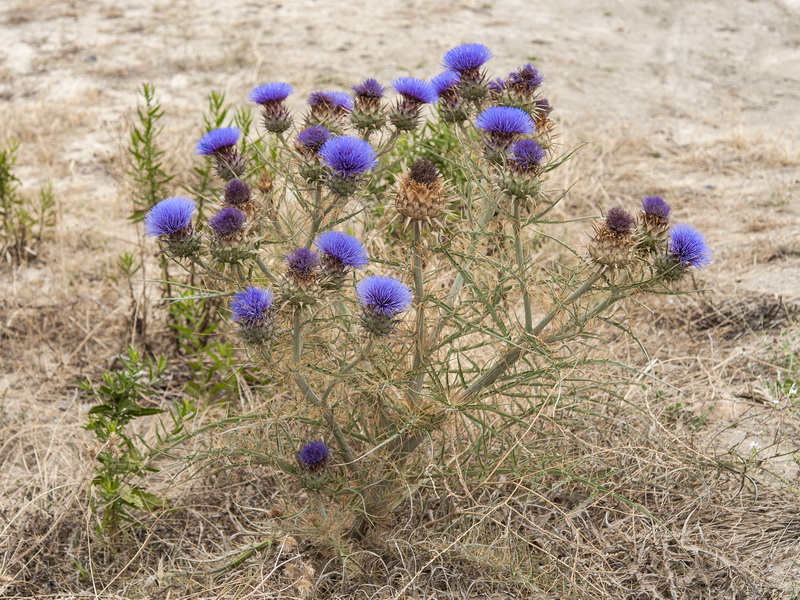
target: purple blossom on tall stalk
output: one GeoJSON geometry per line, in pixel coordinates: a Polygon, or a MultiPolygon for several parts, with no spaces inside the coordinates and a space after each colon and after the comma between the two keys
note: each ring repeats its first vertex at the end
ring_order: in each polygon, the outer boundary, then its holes
{"type": "Polygon", "coordinates": [[[330,139],[319,149],[319,156],[323,164],[332,171],[327,183],[329,188],[335,195],[345,197],[353,194],[357,189],[360,176],[376,167],[378,163],[377,155],[371,145],[364,140],[353,136],[338,136],[330,139]]]}
{"type": "Polygon", "coordinates": [[[320,262],[318,253],[304,247],[296,249],[285,256],[290,274],[293,278],[302,282],[310,282],[316,275],[320,262]]]}
{"type": "Polygon", "coordinates": [[[494,106],[486,109],[478,115],[475,123],[477,128],[491,135],[496,135],[505,138],[512,138],[518,135],[534,133],[535,127],[533,121],[529,115],[521,109],[512,107],[500,106],[494,106]]]}
{"type": "Polygon", "coordinates": [[[192,230],[192,219],[196,211],[196,205],[193,200],[183,197],[171,197],[161,201],[151,208],[144,220],[144,230],[145,234],[153,237],[166,236],[174,238],[190,235],[192,230]]]}
{"type": "Polygon", "coordinates": [[[331,457],[331,452],[327,445],[321,441],[313,441],[307,443],[301,448],[296,457],[301,466],[306,470],[316,474],[321,471],[329,464],[331,457]]]}
{"type": "Polygon", "coordinates": [[[609,231],[621,236],[630,234],[632,232],[635,222],[634,217],[627,211],[620,207],[612,207],[605,216],[605,224],[609,231]]]}
{"type": "Polygon", "coordinates": [[[431,78],[430,83],[437,95],[440,96],[457,85],[460,80],[458,73],[451,71],[445,71],[431,78]]]}
{"type": "Polygon", "coordinates": [[[659,219],[668,220],[671,210],[670,206],[660,197],[656,196],[654,197],[645,197],[642,201],[642,210],[646,215],[658,218],[659,219]]]}
{"type": "Polygon", "coordinates": [[[421,79],[412,77],[401,77],[392,81],[392,86],[398,93],[402,95],[404,100],[418,104],[434,103],[437,99],[438,95],[433,86],[429,83],[421,79]]]}
{"type": "Polygon", "coordinates": [[[268,337],[272,334],[273,326],[274,296],[270,290],[250,286],[237,293],[233,298],[230,305],[232,320],[241,326],[244,337],[249,341],[255,341],[268,337]]]}
{"type": "Polygon", "coordinates": [[[356,290],[357,298],[362,311],[361,318],[363,326],[371,334],[377,336],[386,336],[393,332],[398,322],[396,318],[399,314],[408,310],[411,306],[413,295],[409,287],[394,278],[374,275],[367,278],[358,283],[356,290]]]}
{"type": "Polygon", "coordinates": [[[208,224],[218,239],[225,240],[232,238],[242,231],[245,223],[246,217],[244,213],[233,206],[227,206],[209,219],[208,224]]]}
{"type": "Polygon", "coordinates": [[[196,154],[209,156],[214,155],[232,148],[238,143],[240,136],[240,132],[238,128],[234,127],[217,128],[210,131],[201,138],[197,144],[196,150],[196,154]]]}
{"type": "Polygon", "coordinates": [[[506,85],[508,89],[527,97],[532,96],[538,88],[543,83],[543,77],[537,68],[527,63],[525,66],[512,73],[509,74],[506,85]]]}
{"type": "Polygon", "coordinates": [[[296,143],[299,148],[306,153],[316,155],[325,143],[331,138],[331,134],[329,130],[322,126],[312,126],[304,129],[297,134],[296,143]]]}
{"type": "Polygon", "coordinates": [[[307,102],[312,108],[317,107],[348,112],[353,109],[353,99],[349,94],[338,91],[328,91],[326,92],[314,92],[309,95],[307,102]]]}
{"type": "Polygon", "coordinates": [[[353,236],[343,232],[335,231],[329,231],[321,234],[315,239],[315,245],[323,256],[328,266],[341,270],[349,268],[364,268],[369,262],[367,253],[362,244],[353,236]]]}
{"type": "Polygon", "coordinates": [[[693,227],[687,224],[677,224],[671,228],[669,234],[668,257],[683,268],[693,267],[701,269],[711,264],[711,252],[703,235],[693,227]]]}
{"type": "Polygon", "coordinates": [[[266,104],[279,103],[285,101],[287,97],[294,92],[293,86],[287,83],[281,82],[270,82],[258,86],[251,91],[248,97],[249,100],[257,104],[266,104]]]}
{"type": "Polygon", "coordinates": [[[224,190],[224,200],[228,205],[240,206],[247,203],[251,200],[251,190],[247,183],[239,179],[233,179],[227,183],[224,190]]]}
{"type": "Polygon", "coordinates": [[[532,140],[522,140],[515,143],[512,148],[509,158],[510,167],[513,171],[524,174],[534,174],[541,170],[541,165],[547,155],[543,149],[539,144],[532,140]]]}
{"type": "Polygon", "coordinates": [[[384,97],[385,89],[378,81],[373,78],[368,78],[361,83],[353,86],[352,89],[357,101],[360,99],[375,99],[379,100],[384,97]]]}
{"type": "Polygon", "coordinates": [[[291,128],[292,120],[288,110],[283,102],[294,90],[290,84],[282,82],[273,82],[259,85],[250,92],[249,99],[262,106],[262,114],[264,127],[268,132],[280,134],[291,128]]]}
{"type": "Polygon", "coordinates": [[[482,44],[474,43],[469,43],[454,47],[446,52],[443,58],[443,64],[448,70],[463,73],[479,69],[492,58],[492,52],[488,47],[482,44]]]}

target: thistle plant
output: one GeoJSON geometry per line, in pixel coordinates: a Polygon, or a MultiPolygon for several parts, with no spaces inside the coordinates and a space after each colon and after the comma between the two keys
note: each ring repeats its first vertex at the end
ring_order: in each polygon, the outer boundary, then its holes
{"type": "Polygon", "coordinates": [[[567,195],[551,188],[551,176],[572,154],[557,154],[550,103],[542,96],[543,76],[530,64],[491,82],[485,69],[492,52],[482,44],[468,44],[448,50],[442,62],[447,70],[428,81],[412,77],[397,77],[388,88],[371,78],[353,86],[354,97],[342,92],[311,92],[305,115],[292,116],[283,104],[294,88],[278,81],[259,85],[249,96],[261,109],[263,134],[248,143],[234,126],[217,128],[198,141],[197,153],[214,157],[223,184],[218,213],[205,223],[195,222],[190,198],[167,198],[148,214],[145,231],[159,240],[166,254],[196,274],[210,297],[230,297],[224,316],[248,357],[270,374],[274,392],[262,418],[283,424],[261,440],[259,456],[307,488],[315,515],[340,515],[339,525],[349,536],[361,536],[403,508],[424,474],[439,468],[443,477],[461,471],[444,466],[455,445],[472,445],[474,453],[456,453],[494,470],[508,456],[495,447],[505,428],[516,426],[564,390],[565,373],[588,362],[594,327],[631,297],[646,303],[646,293],[668,293],[679,288],[688,271],[708,265],[711,256],[703,236],[687,225],[671,226],[669,205],[662,198],[646,197],[638,214],[614,205],[594,225],[586,248],[574,250],[556,237],[557,213],[580,218],[569,206],[554,210],[567,195]],[[551,262],[532,261],[534,247],[553,253],[551,262]]]}

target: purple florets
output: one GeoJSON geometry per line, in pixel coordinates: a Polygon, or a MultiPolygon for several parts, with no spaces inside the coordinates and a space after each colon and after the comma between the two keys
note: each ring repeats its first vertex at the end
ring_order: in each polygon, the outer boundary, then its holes
{"type": "Polygon", "coordinates": [[[298,145],[314,154],[316,154],[331,137],[330,131],[324,127],[320,126],[311,126],[298,133],[296,140],[298,145]]]}
{"type": "Polygon", "coordinates": [[[296,458],[303,468],[314,473],[320,471],[326,467],[330,460],[331,456],[330,450],[324,442],[309,442],[305,444],[297,454],[296,458]]]}
{"type": "Polygon", "coordinates": [[[332,170],[335,174],[346,177],[354,177],[374,169],[378,162],[376,153],[369,143],[359,138],[352,136],[338,136],[330,139],[319,149],[319,155],[323,163],[332,170]]]}
{"type": "Polygon", "coordinates": [[[191,230],[192,218],[196,211],[196,206],[193,200],[183,197],[172,197],[161,201],[151,208],[144,220],[144,228],[145,234],[155,237],[163,235],[171,236],[191,230]]]}
{"type": "Polygon", "coordinates": [[[385,89],[378,81],[372,78],[370,78],[363,81],[363,82],[352,87],[352,89],[355,95],[360,98],[381,99],[384,95],[385,89]]]}
{"type": "Polygon", "coordinates": [[[212,130],[200,139],[196,148],[196,154],[201,155],[212,155],[225,150],[234,146],[238,143],[240,135],[239,129],[235,127],[226,127],[212,130]]]}
{"type": "Polygon", "coordinates": [[[274,296],[270,290],[254,287],[247,287],[246,289],[237,293],[233,298],[230,305],[233,320],[238,323],[246,330],[254,329],[270,322],[272,317],[272,310],[274,302],[274,296]]]}
{"type": "Polygon", "coordinates": [[[348,112],[353,109],[353,101],[350,95],[346,93],[337,91],[329,91],[327,92],[314,92],[308,96],[308,104],[313,107],[317,106],[333,108],[348,112]]]}
{"type": "Polygon", "coordinates": [[[489,91],[493,93],[498,94],[502,92],[506,89],[506,81],[499,77],[489,82],[487,86],[489,91]]]}
{"type": "Polygon", "coordinates": [[[642,200],[642,209],[645,214],[656,217],[660,219],[667,220],[669,217],[671,210],[670,206],[660,197],[647,197],[642,200]]]}
{"type": "Polygon", "coordinates": [[[315,244],[318,249],[332,265],[341,269],[348,268],[362,268],[368,264],[368,257],[365,249],[361,243],[354,237],[343,232],[335,231],[330,231],[321,234],[316,239],[315,244]]]}
{"type": "Polygon", "coordinates": [[[451,71],[445,71],[430,79],[430,83],[437,95],[440,96],[457,85],[460,80],[458,73],[451,71]]]}
{"type": "Polygon", "coordinates": [[[711,253],[709,248],[703,235],[692,226],[685,224],[676,224],[670,231],[670,236],[668,248],[668,256],[679,263],[684,268],[691,266],[699,269],[708,266],[711,262],[711,253]]]}
{"type": "Polygon", "coordinates": [[[395,79],[392,83],[392,87],[407,100],[420,104],[431,103],[437,101],[438,95],[433,86],[429,83],[419,78],[407,77],[402,77],[395,79]]]}
{"type": "Polygon", "coordinates": [[[489,48],[485,45],[472,43],[473,44],[464,44],[453,48],[446,52],[443,58],[443,64],[447,69],[461,73],[480,68],[493,57],[489,48]]]}
{"type": "Polygon", "coordinates": [[[313,278],[319,266],[319,256],[316,252],[304,247],[300,247],[285,256],[290,273],[295,277],[302,280],[309,280],[313,278]]]}
{"type": "Polygon", "coordinates": [[[540,166],[546,155],[545,151],[539,144],[532,140],[521,140],[513,145],[512,151],[509,156],[509,160],[512,166],[518,170],[524,172],[536,171],[540,166]]]}
{"type": "Polygon", "coordinates": [[[260,85],[252,90],[248,97],[250,101],[259,104],[270,104],[284,101],[289,95],[293,93],[294,89],[290,84],[282,82],[273,82],[260,85]]]}
{"type": "Polygon", "coordinates": [[[225,202],[231,205],[241,205],[250,201],[251,197],[251,190],[247,183],[239,179],[233,179],[227,183],[224,190],[224,198],[225,202]]]}
{"type": "Polygon", "coordinates": [[[475,123],[478,128],[490,134],[496,134],[503,137],[508,137],[516,135],[533,133],[535,128],[534,123],[530,116],[524,111],[518,108],[502,106],[494,106],[488,108],[478,115],[475,123]]]}
{"type": "Polygon", "coordinates": [[[632,215],[627,211],[620,207],[612,207],[608,212],[605,219],[605,223],[609,230],[620,235],[627,235],[632,231],[635,221],[632,215]]]}
{"type": "Polygon", "coordinates": [[[359,304],[374,313],[387,317],[394,317],[400,313],[408,310],[411,306],[413,295],[409,287],[394,278],[374,275],[367,278],[358,283],[356,291],[359,304]]]}
{"type": "Polygon", "coordinates": [[[540,86],[543,81],[543,77],[535,67],[527,63],[525,66],[510,74],[508,78],[508,87],[523,93],[531,94],[540,86]]]}
{"type": "Polygon", "coordinates": [[[216,236],[223,239],[231,237],[240,232],[244,225],[246,218],[245,214],[238,209],[232,206],[227,206],[220,211],[208,220],[208,224],[216,236]]]}

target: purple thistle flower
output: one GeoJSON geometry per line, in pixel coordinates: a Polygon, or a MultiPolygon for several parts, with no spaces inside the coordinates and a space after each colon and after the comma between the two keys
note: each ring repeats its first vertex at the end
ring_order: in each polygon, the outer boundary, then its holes
{"type": "Polygon", "coordinates": [[[618,235],[626,235],[631,233],[635,220],[628,211],[620,207],[612,207],[606,215],[605,223],[609,230],[618,235]]]}
{"type": "Polygon", "coordinates": [[[144,228],[145,234],[155,237],[164,235],[173,236],[190,232],[192,224],[192,218],[196,212],[196,206],[193,200],[183,197],[171,197],[161,201],[151,208],[144,220],[144,228]]]}
{"type": "Polygon", "coordinates": [[[498,94],[502,92],[506,89],[506,81],[502,78],[498,77],[488,83],[488,90],[494,94],[498,94]]]}
{"type": "Polygon", "coordinates": [[[497,135],[501,137],[512,137],[516,135],[533,133],[535,128],[533,121],[529,115],[521,109],[512,107],[502,106],[494,106],[488,108],[478,115],[475,123],[478,128],[488,133],[497,135]]]}
{"type": "Polygon", "coordinates": [[[311,153],[316,154],[331,137],[330,131],[324,127],[320,126],[311,126],[298,133],[296,140],[297,144],[311,153]]]}
{"type": "Polygon", "coordinates": [[[238,209],[232,206],[227,206],[209,219],[208,224],[216,236],[221,239],[224,239],[232,237],[241,231],[244,225],[246,218],[245,214],[238,209]]]}
{"type": "Polygon", "coordinates": [[[368,99],[382,99],[386,89],[376,80],[372,78],[368,78],[361,83],[352,87],[353,92],[357,98],[368,99]]]}
{"type": "Polygon", "coordinates": [[[544,150],[539,144],[532,140],[521,140],[513,145],[509,160],[514,169],[524,173],[535,171],[539,169],[543,160],[545,159],[546,154],[544,150]]]}
{"type": "Polygon", "coordinates": [[[482,44],[471,43],[458,46],[451,49],[446,52],[443,58],[443,65],[449,70],[461,73],[477,69],[481,67],[492,58],[492,54],[489,48],[482,44]]]}
{"type": "Polygon", "coordinates": [[[437,95],[440,96],[457,85],[460,80],[458,73],[451,71],[445,71],[431,78],[430,83],[437,95]]]}
{"type": "Polygon", "coordinates": [[[647,197],[642,200],[642,209],[645,214],[651,216],[664,220],[668,220],[671,210],[670,206],[660,197],[656,196],[657,197],[647,197]]]}
{"type": "Polygon", "coordinates": [[[259,104],[269,104],[283,102],[289,95],[293,93],[294,89],[290,84],[282,82],[272,82],[260,85],[253,89],[249,94],[248,99],[253,102],[259,104]]]}
{"type": "Polygon", "coordinates": [[[246,289],[237,293],[233,298],[230,305],[232,320],[238,323],[246,330],[252,330],[269,324],[272,318],[272,311],[274,300],[274,296],[270,290],[254,287],[247,287],[246,289]]]}
{"type": "Polygon", "coordinates": [[[412,77],[401,77],[396,79],[392,82],[392,86],[397,92],[403,96],[404,100],[413,102],[419,104],[431,103],[436,101],[439,96],[431,84],[421,79],[412,77]]]}
{"type": "Polygon", "coordinates": [[[311,280],[315,274],[319,266],[319,256],[316,252],[304,247],[299,247],[285,256],[290,273],[297,279],[305,281],[311,280]]]}
{"type": "Polygon", "coordinates": [[[409,287],[396,279],[388,277],[373,275],[359,282],[356,289],[358,301],[361,306],[373,313],[386,317],[394,317],[400,313],[408,310],[411,306],[413,295],[409,287]]]}
{"type": "Polygon", "coordinates": [[[543,77],[538,70],[530,64],[526,64],[525,66],[510,74],[508,78],[508,87],[523,94],[532,94],[540,86],[543,81],[543,77]]]}
{"type": "Polygon", "coordinates": [[[359,138],[352,136],[338,136],[330,139],[320,148],[319,155],[323,163],[337,175],[345,177],[354,177],[374,169],[378,163],[377,155],[369,143],[359,138]]]}
{"type": "Polygon", "coordinates": [[[354,237],[346,233],[337,231],[330,231],[320,234],[315,241],[315,245],[331,265],[341,270],[348,268],[362,268],[368,264],[369,260],[365,249],[361,243],[354,237]]]}
{"type": "Polygon", "coordinates": [[[226,127],[215,129],[210,131],[199,140],[196,149],[196,154],[201,155],[213,155],[226,150],[234,146],[238,143],[240,135],[239,129],[235,127],[226,127]]]}
{"type": "Polygon", "coordinates": [[[295,456],[302,467],[311,472],[318,472],[325,468],[330,461],[331,455],[330,450],[323,441],[307,442],[295,456]]]}
{"type": "Polygon", "coordinates": [[[668,256],[672,259],[678,262],[680,266],[686,268],[690,266],[700,269],[707,266],[711,263],[711,253],[709,248],[703,235],[693,227],[687,224],[676,224],[670,231],[670,237],[668,247],[668,256]]]}
{"type": "Polygon", "coordinates": [[[347,113],[353,109],[353,101],[350,95],[346,93],[337,91],[329,91],[327,92],[314,92],[308,96],[308,104],[312,107],[318,107],[334,109],[338,109],[347,113]]]}
{"type": "Polygon", "coordinates": [[[298,145],[316,154],[320,149],[331,137],[330,131],[324,127],[320,126],[311,126],[298,133],[296,140],[298,145]]]}
{"type": "Polygon", "coordinates": [[[231,205],[241,205],[251,201],[251,190],[247,183],[239,179],[233,179],[227,183],[224,190],[224,198],[225,202],[231,205]]]}

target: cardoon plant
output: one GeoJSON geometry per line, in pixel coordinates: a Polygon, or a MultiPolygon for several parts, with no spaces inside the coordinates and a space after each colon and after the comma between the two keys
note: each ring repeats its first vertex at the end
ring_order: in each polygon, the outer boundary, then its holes
{"type": "Polygon", "coordinates": [[[577,369],[588,368],[596,327],[631,297],[646,304],[645,292],[669,292],[686,283],[685,274],[710,264],[710,252],[703,236],[689,225],[671,225],[669,205],[659,197],[646,197],[635,216],[624,206],[602,207],[606,215],[595,223],[585,248],[570,251],[555,207],[562,201],[566,221],[585,219],[585,200],[573,205],[566,193],[554,192],[551,173],[571,157],[555,147],[550,103],[542,96],[543,77],[530,64],[488,84],[485,68],[492,52],[483,44],[466,44],[447,51],[442,62],[447,69],[429,81],[404,76],[391,81],[397,96],[385,104],[383,86],[371,78],[352,86],[353,97],[341,91],[311,92],[305,115],[290,120],[282,104],[293,88],[283,83],[266,83],[250,92],[269,134],[246,142],[233,126],[210,131],[196,149],[218,161],[220,211],[205,223],[193,224],[193,200],[172,197],[155,206],[145,219],[146,232],[161,239],[167,252],[191,267],[192,286],[207,288],[209,296],[230,296],[228,314],[248,359],[269,374],[261,411],[247,418],[264,425],[254,439],[224,455],[235,463],[247,448],[259,448],[253,455],[306,487],[310,494],[293,496],[292,503],[315,502],[314,520],[300,506],[283,520],[286,528],[306,531],[327,513],[343,516],[323,525],[358,540],[403,509],[427,478],[438,483],[482,468],[493,476],[509,461],[523,471],[531,459],[514,453],[529,417],[550,411],[552,403],[581,404],[570,379],[577,369]]]}

